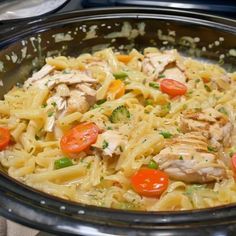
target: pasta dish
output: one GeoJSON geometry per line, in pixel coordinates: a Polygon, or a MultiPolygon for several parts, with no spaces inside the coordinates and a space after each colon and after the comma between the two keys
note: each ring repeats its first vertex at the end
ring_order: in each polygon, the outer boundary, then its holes
{"type": "Polygon", "coordinates": [[[0,163],[10,176],[27,185],[52,195],[72,201],[92,205],[129,210],[156,211],[173,211],[205,208],[228,204],[236,202],[236,132],[235,128],[236,106],[236,72],[232,73],[226,72],[222,67],[181,56],[176,50],[161,51],[156,48],[147,48],[140,52],[134,49],[128,54],[114,52],[110,47],[91,54],[81,54],[78,58],[60,56],[46,58],[46,64],[22,84],[16,84],[4,97],[0,102],[0,163]]]}

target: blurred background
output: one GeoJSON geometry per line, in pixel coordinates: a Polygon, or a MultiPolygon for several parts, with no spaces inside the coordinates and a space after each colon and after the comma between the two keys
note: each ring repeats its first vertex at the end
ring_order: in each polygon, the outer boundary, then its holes
{"type": "Polygon", "coordinates": [[[46,14],[52,14],[69,11],[97,7],[125,6],[135,6],[152,7],[156,7],[187,10],[213,14],[235,18],[236,18],[236,0],[55,0],[0,0],[0,22],[16,19],[36,16],[46,14]]]}

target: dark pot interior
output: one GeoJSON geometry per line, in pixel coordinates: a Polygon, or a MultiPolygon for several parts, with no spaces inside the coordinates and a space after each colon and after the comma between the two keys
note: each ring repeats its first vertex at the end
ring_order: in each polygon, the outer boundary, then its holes
{"type": "MultiPolygon", "coordinates": [[[[35,70],[43,65],[45,57],[57,55],[76,56],[82,53],[95,51],[105,47],[112,47],[116,50],[128,51],[132,48],[141,49],[152,46],[164,49],[175,48],[185,55],[213,62],[219,63],[228,70],[236,69],[236,21],[205,15],[200,15],[179,11],[171,11],[156,9],[116,8],[114,9],[104,9],[76,12],[37,19],[31,19],[18,29],[14,30],[11,34],[3,38],[0,44],[0,78],[4,82],[0,90],[1,97],[18,82],[22,82],[35,70]],[[115,35],[110,33],[114,32],[123,32],[115,35]],[[124,27],[129,28],[128,32],[124,31],[124,27]]],[[[200,210],[177,212],[146,213],[142,212],[130,212],[83,205],[62,200],[34,190],[19,183],[6,175],[3,169],[0,173],[0,214],[17,222],[46,231],[64,235],[66,233],[76,235],[105,235],[109,234],[118,235],[122,234],[145,235],[167,235],[182,235],[187,232],[193,235],[212,235],[216,232],[226,232],[222,235],[236,233],[236,205],[200,210]]]]}

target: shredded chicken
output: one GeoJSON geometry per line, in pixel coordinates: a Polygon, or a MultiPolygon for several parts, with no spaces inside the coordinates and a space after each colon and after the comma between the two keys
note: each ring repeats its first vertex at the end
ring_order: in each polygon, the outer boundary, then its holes
{"type": "Polygon", "coordinates": [[[78,90],[71,90],[70,92],[70,96],[68,100],[68,105],[67,110],[69,113],[73,112],[78,111],[82,113],[83,113],[89,110],[90,105],[89,104],[86,100],[85,96],[83,95],[85,94],[78,90]]]}
{"type": "Polygon", "coordinates": [[[60,96],[56,93],[47,100],[46,107],[48,112],[48,116],[46,120],[44,128],[46,132],[51,132],[54,130],[55,124],[58,114],[58,112],[65,110],[67,106],[67,104],[66,100],[62,97],[60,96]]]}
{"type": "Polygon", "coordinates": [[[26,79],[25,86],[27,87],[31,85],[33,83],[42,79],[49,74],[54,70],[54,67],[50,65],[47,64],[43,66],[39,71],[34,73],[27,81],[26,79]]]}
{"type": "MultiPolygon", "coordinates": [[[[184,65],[182,60],[183,60],[177,52],[176,50],[168,50],[170,51],[166,51],[163,53],[158,52],[156,53],[148,53],[144,58],[142,65],[142,71],[149,76],[152,80],[157,79],[158,79],[159,75],[165,70],[167,66],[172,65],[170,69],[174,68],[176,73],[177,69],[178,71],[178,75],[173,76],[183,81],[179,81],[181,82],[185,82],[185,76],[182,72],[184,69],[184,65]],[[174,65],[178,67],[173,67],[172,63],[176,63],[174,65]]],[[[164,74],[167,73],[167,74],[170,73],[170,75],[173,75],[174,71],[168,71],[166,70],[164,74]]],[[[175,78],[171,78],[171,79],[175,79],[175,78]]]]}
{"type": "Polygon", "coordinates": [[[163,74],[165,78],[169,78],[180,82],[183,83],[187,82],[186,81],[186,77],[184,73],[177,67],[174,67],[172,68],[165,69],[164,73],[163,71],[163,74]]]}
{"type": "Polygon", "coordinates": [[[95,144],[92,145],[97,148],[102,151],[102,152],[105,156],[109,156],[111,157],[114,155],[119,155],[120,153],[120,148],[124,142],[124,140],[122,140],[122,136],[117,132],[112,130],[108,130],[103,133],[99,135],[97,140],[95,144]]]}
{"type": "Polygon", "coordinates": [[[209,152],[208,147],[207,138],[203,136],[200,132],[193,132],[181,135],[174,139],[169,143],[167,143],[166,147],[160,153],[153,158],[159,165],[160,169],[165,171],[171,178],[191,183],[205,183],[222,179],[227,178],[228,174],[226,170],[226,167],[222,161],[218,159],[216,153],[209,152]]]}
{"type": "Polygon", "coordinates": [[[180,127],[181,131],[185,133],[195,131],[201,132],[204,136],[210,139],[211,145],[217,148],[219,148],[223,145],[226,147],[230,146],[231,140],[231,134],[233,129],[233,125],[229,120],[227,116],[218,111],[213,108],[208,108],[206,109],[205,109],[200,112],[193,112],[189,111],[180,116],[180,127]]]}

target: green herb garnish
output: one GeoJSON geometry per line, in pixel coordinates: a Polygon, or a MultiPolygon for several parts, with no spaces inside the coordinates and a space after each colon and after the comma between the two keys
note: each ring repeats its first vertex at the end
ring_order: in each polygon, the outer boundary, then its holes
{"type": "Polygon", "coordinates": [[[56,105],[56,102],[52,102],[51,105],[54,107],[56,107],[57,103],[56,105]]]}
{"type": "Polygon", "coordinates": [[[100,105],[106,102],[108,100],[104,99],[100,99],[102,100],[99,100],[95,103],[98,105],[100,105]]]}
{"type": "Polygon", "coordinates": [[[226,115],[228,115],[228,113],[224,107],[220,107],[222,108],[218,109],[218,111],[226,115]]]}
{"type": "Polygon", "coordinates": [[[211,92],[211,90],[209,86],[208,85],[204,85],[204,86],[206,90],[206,91],[211,92]]]}
{"type": "Polygon", "coordinates": [[[105,140],[104,140],[102,145],[102,149],[106,149],[109,145],[109,143],[105,140]]]}
{"type": "Polygon", "coordinates": [[[145,104],[146,106],[151,105],[153,105],[153,100],[149,99],[147,99],[146,101],[145,99],[145,104]]]}
{"type": "Polygon", "coordinates": [[[209,152],[217,152],[217,149],[211,146],[208,146],[207,148],[209,152]]]}
{"type": "Polygon", "coordinates": [[[48,113],[48,117],[49,117],[53,116],[54,112],[53,111],[49,111],[48,113]]]}

